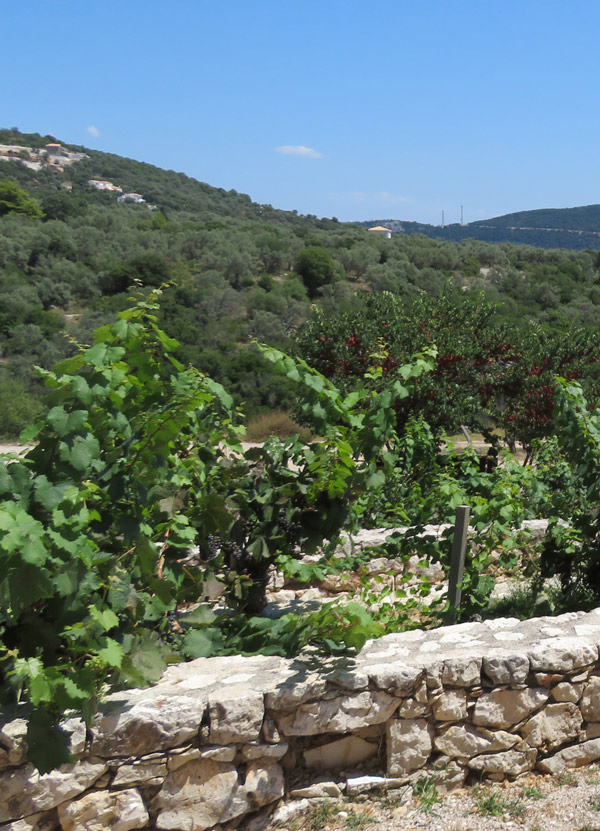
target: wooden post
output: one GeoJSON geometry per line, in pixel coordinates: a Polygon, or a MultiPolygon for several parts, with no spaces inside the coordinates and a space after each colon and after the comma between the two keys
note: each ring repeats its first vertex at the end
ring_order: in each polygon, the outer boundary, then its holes
{"type": "Polygon", "coordinates": [[[468,506],[461,505],[456,508],[455,524],[451,556],[448,592],[448,601],[450,606],[446,619],[446,623],[456,623],[461,600],[461,590],[460,586],[463,576],[465,555],[469,523],[470,510],[468,506]]]}

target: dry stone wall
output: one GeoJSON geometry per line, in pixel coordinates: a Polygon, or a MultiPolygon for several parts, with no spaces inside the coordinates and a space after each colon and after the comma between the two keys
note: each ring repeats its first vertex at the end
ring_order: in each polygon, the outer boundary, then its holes
{"type": "Polygon", "coordinates": [[[281,799],[349,795],[374,788],[398,788],[431,770],[446,787],[462,784],[467,777],[513,778],[533,769],[554,774],[600,759],[600,611],[526,620],[503,619],[394,634],[369,642],[356,658],[323,661],[314,655],[295,660],[261,656],[202,659],[171,667],[155,687],[110,695],[88,736],[80,721],[67,722],[75,763],[41,776],[24,762],[25,721],[16,718],[0,728],[0,831],[85,831],[147,829],[182,831],[247,827],[252,814],[274,810],[281,799]]]}

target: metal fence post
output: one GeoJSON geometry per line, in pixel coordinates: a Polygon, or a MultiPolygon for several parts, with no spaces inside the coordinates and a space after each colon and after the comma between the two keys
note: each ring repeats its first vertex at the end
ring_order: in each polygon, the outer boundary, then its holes
{"type": "Polygon", "coordinates": [[[450,564],[448,595],[449,608],[446,619],[446,623],[456,623],[461,600],[461,584],[463,576],[465,555],[470,515],[470,510],[469,506],[462,505],[457,507],[456,511],[454,532],[450,564]]]}

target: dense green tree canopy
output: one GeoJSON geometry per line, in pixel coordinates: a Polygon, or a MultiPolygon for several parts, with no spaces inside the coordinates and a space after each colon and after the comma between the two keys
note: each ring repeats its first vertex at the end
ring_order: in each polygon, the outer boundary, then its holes
{"type": "Polygon", "coordinates": [[[11,213],[22,215],[37,219],[41,218],[43,215],[41,208],[35,199],[31,198],[16,182],[8,180],[9,181],[0,181],[0,216],[11,213]]]}

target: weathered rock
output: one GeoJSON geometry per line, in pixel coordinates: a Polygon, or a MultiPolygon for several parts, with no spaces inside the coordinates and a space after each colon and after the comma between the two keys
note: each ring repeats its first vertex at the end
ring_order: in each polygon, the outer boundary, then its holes
{"type": "Polygon", "coordinates": [[[480,683],[482,663],[482,658],[468,657],[457,656],[444,661],[441,677],[444,686],[457,686],[468,687],[480,683]]]}
{"type": "Polygon", "coordinates": [[[494,684],[516,686],[524,684],[530,669],[529,659],[526,655],[516,653],[514,654],[483,657],[483,671],[494,684]]]}
{"type": "Polygon", "coordinates": [[[48,810],[80,794],[93,785],[108,768],[104,762],[82,762],[76,765],[64,766],[58,770],[42,775],[29,766],[0,773],[0,823],[21,818],[37,812],[48,810]]]}
{"type": "Polygon", "coordinates": [[[582,716],[576,705],[571,702],[563,702],[549,705],[526,722],[522,727],[520,731],[529,745],[536,747],[541,747],[551,750],[578,736],[582,722],[582,716]]]}
{"type": "Polygon", "coordinates": [[[239,742],[252,742],[258,740],[264,716],[264,697],[261,691],[244,688],[240,689],[236,687],[227,689],[209,702],[210,724],[209,739],[212,744],[227,744],[239,742]]]}
{"type": "Polygon", "coordinates": [[[344,767],[352,767],[377,753],[377,745],[355,736],[348,736],[343,738],[305,751],[303,755],[307,767],[319,770],[334,769],[344,767]]]}
{"type": "Polygon", "coordinates": [[[316,699],[325,693],[327,687],[327,683],[324,677],[313,674],[303,678],[295,679],[290,682],[286,682],[277,686],[277,688],[268,692],[265,697],[265,704],[266,708],[275,711],[297,706],[311,700],[316,699]]]}
{"type": "Polygon", "coordinates": [[[55,831],[58,827],[58,821],[55,810],[47,812],[33,814],[21,819],[16,820],[7,824],[2,824],[2,831],[55,831]]]}
{"type": "MultiPolygon", "coordinates": [[[[405,784],[405,778],[393,778],[369,775],[348,778],[346,782],[346,795],[352,796],[369,791],[376,790],[391,790],[403,787],[405,784]]],[[[412,790],[409,786],[408,790],[412,793],[412,790]]]]}
{"type": "Polygon", "coordinates": [[[431,753],[433,732],[431,726],[423,719],[399,719],[388,722],[387,739],[387,770],[388,776],[401,776],[422,767],[427,761],[431,753]]]}
{"type": "Polygon", "coordinates": [[[350,691],[354,691],[366,689],[369,683],[369,677],[366,672],[352,671],[339,671],[327,676],[327,683],[335,687],[350,691]]]}
{"type": "Polygon", "coordinates": [[[598,648],[578,638],[572,637],[553,637],[541,641],[528,653],[531,667],[533,671],[561,672],[570,672],[577,668],[591,664],[598,659],[598,648]]]}
{"type": "Polygon", "coordinates": [[[433,701],[432,707],[435,718],[439,721],[457,721],[467,718],[466,693],[465,689],[456,689],[445,692],[433,701]]]}
{"type": "Polygon", "coordinates": [[[569,768],[576,768],[590,763],[600,758],[600,738],[587,741],[559,750],[552,756],[538,761],[537,766],[540,770],[553,774],[560,773],[569,768]]]}
{"type": "Polygon", "coordinates": [[[439,736],[435,738],[434,745],[437,750],[451,757],[469,759],[477,755],[512,749],[520,740],[518,736],[504,731],[493,732],[482,728],[477,729],[468,725],[457,725],[450,727],[439,736]]]}
{"type": "Polygon", "coordinates": [[[277,807],[272,817],[273,824],[280,825],[297,816],[309,812],[310,804],[307,798],[303,798],[296,801],[288,802],[277,807]]]}
{"type": "Polygon", "coordinates": [[[237,771],[233,765],[209,760],[195,760],[168,775],[163,786],[154,801],[154,808],[158,813],[156,824],[157,829],[184,831],[205,831],[221,822],[225,822],[246,813],[249,809],[248,800],[244,789],[239,783],[237,771]]]}
{"type": "Polygon", "coordinates": [[[307,787],[291,790],[290,795],[293,799],[338,798],[342,797],[342,790],[336,782],[329,781],[315,783],[307,787]]]}
{"type": "Polygon", "coordinates": [[[0,744],[7,754],[7,760],[9,765],[18,765],[23,763],[25,759],[26,747],[27,721],[22,718],[17,718],[0,726],[0,744]]]}
{"type": "Polygon", "coordinates": [[[450,762],[442,769],[436,771],[434,775],[435,779],[435,786],[438,792],[443,793],[449,793],[454,790],[463,786],[468,773],[467,769],[454,762],[450,762]]]}
{"type": "Polygon", "coordinates": [[[586,727],[582,732],[580,737],[581,741],[587,741],[593,739],[600,738],[600,723],[596,722],[588,723],[586,727]]]}
{"type": "Polygon", "coordinates": [[[583,688],[581,684],[574,684],[567,682],[560,682],[551,689],[551,694],[556,702],[570,702],[577,703],[581,698],[583,688]]]}
{"type": "Polygon", "coordinates": [[[167,766],[166,761],[145,761],[141,760],[130,765],[123,765],[118,768],[112,783],[112,787],[120,787],[138,785],[161,785],[167,773],[167,766]]]}
{"type": "Polygon", "coordinates": [[[75,801],[61,805],[58,809],[58,814],[62,831],[104,831],[108,828],[112,831],[127,831],[144,828],[149,821],[149,816],[139,793],[135,788],[113,792],[105,791],[94,791],[75,801]]]}
{"type": "Polygon", "coordinates": [[[104,758],[114,756],[142,756],[152,752],[184,744],[197,736],[206,707],[204,700],[183,696],[159,697],[136,700],[132,704],[100,716],[94,723],[92,747],[93,754],[104,758]]]}
{"type": "Polygon", "coordinates": [[[600,676],[592,676],[584,687],[580,703],[580,707],[583,718],[587,721],[600,721],[600,676]]]}
{"type": "Polygon", "coordinates": [[[270,759],[277,760],[283,757],[288,750],[289,746],[287,742],[282,742],[278,744],[251,744],[245,745],[242,749],[242,754],[244,759],[250,761],[262,759],[270,759]]]}
{"type": "Polygon", "coordinates": [[[468,767],[473,770],[496,774],[500,774],[511,777],[515,777],[527,771],[532,770],[535,765],[537,755],[537,751],[532,748],[525,751],[513,750],[497,753],[480,755],[475,757],[468,762],[468,767]]]}
{"type": "Polygon", "coordinates": [[[300,705],[294,713],[277,718],[280,731],[286,736],[307,736],[322,733],[348,733],[360,727],[387,721],[399,705],[399,700],[386,693],[377,691],[365,691],[355,695],[338,697],[334,699],[310,702],[300,705]]]}
{"type": "Polygon", "coordinates": [[[549,696],[549,691],[539,688],[528,689],[521,690],[498,690],[483,694],[476,702],[473,717],[473,724],[489,727],[506,728],[515,725],[544,704],[549,696]]]}
{"type": "Polygon", "coordinates": [[[386,664],[374,665],[365,668],[371,681],[378,687],[394,694],[406,694],[412,691],[423,675],[423,669],[411,666],[403,662],[398,661],[386,664]]]}
{"type": "Polygon", "coordinates": [[[254,761],[249,763],[246,774],[244,789],[251,809],[255,809],[271,803],[283,797],[285,792],[285,785],[283,772],[280,766],[274,763],[254,761]]]}

